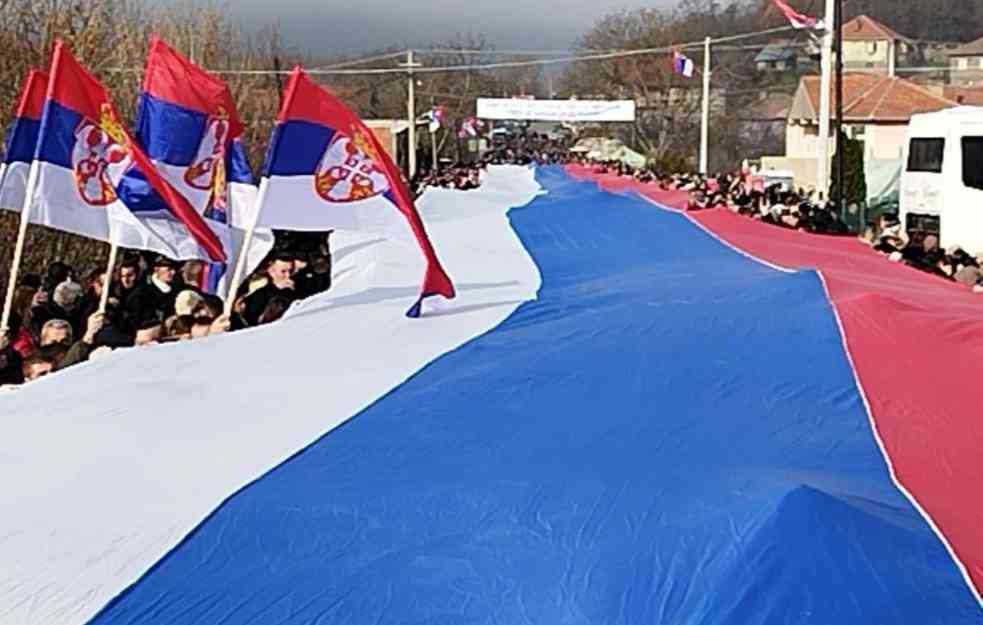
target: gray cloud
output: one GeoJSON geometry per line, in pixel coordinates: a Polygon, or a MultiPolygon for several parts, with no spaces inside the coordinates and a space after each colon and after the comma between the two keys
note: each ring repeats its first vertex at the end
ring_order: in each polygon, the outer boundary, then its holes
{"type": "Polygon", "coordinates": [[[396,3],[385,0],[364,0],[360,2],[329,0],[239,0],[229,4],[233,16],[253,29],[278,20],[286,41],[314,54],[355,53],[391,46],[424,46],[451,38],[457,33],[481,33],[499,49],[514,48],[556,49],[567,48],[602,15],[618,9],[671,4],[671,0],[492,0],[467,2],[459,0],[434,0],[418,3],[408,2],[396,3]]]}

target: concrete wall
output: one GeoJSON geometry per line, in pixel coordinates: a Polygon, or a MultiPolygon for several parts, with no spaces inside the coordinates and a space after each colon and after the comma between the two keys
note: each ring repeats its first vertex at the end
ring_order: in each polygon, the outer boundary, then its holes
{"type": "Polygon", "coordinates": [[[869,146],[872,157],[881,160],[896,160],[902,158],[905,143],[909,124],[894,124],[892,125],[869,125],[864,128],[864,140],[869,146]]]}
{"type": "MultiPolygon", "coordinates": [[[[762,157],[762,166],[766,169],[786,169],[795,172],[796,187],[815,187],[817,162],[819,152],[818,127],[814,125],[789,124],[786,130],[786,157],[762,157]]],[[[864,141],[872,158],[880,160],[898,160],[902,158],[908,127],[907,122],[897,124],[873,124],[861,126],[855,125],[847,127],[847,133],[864,141]]],[[[835,136],[831,135],[829,152],[831,156],[835,153],[835,136]]]]}
{"type": "Polygon", "coordinates": [[[861,71],[868,70],[878,70],[886,72],[888,67],[890,46],[887,40],[881,41],[844,41],[844,69],[861,71]]]}
{"type": "MultiPolygon", "coordinates": [[[[818,157],[819,149],[818,125],[803,125],[790,123],[786,130],[786,157],[793,159],[809,158],[814,159],[818,157]]],[[[835,139],[831,132],[830,143],[830,153],[835,147],[835,139]]]]}
{"type": "Polygon", "coordinates": [[[954,57],[950,58],[950,84],[960,86],[979,86],[983,85],[983,56],[977,56],[973,57],[954,57]]]}
{"type": "Polygon", "coordinates": [[[761,171],[777,170],[790,171],[794,174],[794,186],[797,188],[804,188],[806,189],[815,188],[817,180],[817,172],[818,158],[813,158],[761,157],[761,171]]]}

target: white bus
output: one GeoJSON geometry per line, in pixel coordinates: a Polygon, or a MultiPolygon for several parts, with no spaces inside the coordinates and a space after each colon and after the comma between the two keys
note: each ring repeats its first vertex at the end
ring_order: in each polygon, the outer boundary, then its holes
{"type": "Polygon", "coordinates": [[[900,199],[900,219],[911,234],[938,233],[941,247],[959,246],[971,254],[983,253],[983,107],[958,107],[937,112],[915,115],[910,122],[904,156],[905,167],[901,178],[900,199]]]}

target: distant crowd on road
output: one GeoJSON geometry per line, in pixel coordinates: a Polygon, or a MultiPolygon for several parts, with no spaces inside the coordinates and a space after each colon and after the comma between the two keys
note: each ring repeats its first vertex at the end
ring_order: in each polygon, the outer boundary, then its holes
{"type": "Polygon", "coordinates": [[[971,287],[977,292],[983,292],[983,254],[975,256],[958,247],[940,248],[938,235],[931,233],[908,233],[896,213],[885,213],[862,232],[852,232],[842,217],[842,211],[835,203],[826,201],[820,193],[789,189],[780,183],[769,184],[751,168],[743,167],[740,171],[709,176],[690,173],[661,174],[648,168],[634,168],[620,161],[599,161],[574,157],[577,162],[591,166],[594,172],[632,178],[640,183],[657,185],[661,190],[678,190],[690,193],[686,209],[692,211],[717,208],[727,210],[774,226],[824,235],[858,235],[891,262],[902,263],[922,271],[971,287]]]}
{"type": "MultiPolygon", "coordinates": [[[[29,274],[22,277],[15,292],[13,311],[6,332],[0,332],[0,387],[13,387],[121,349],[194,339],[267,324],[282,318],[293,302],[323,292],[331,288],[330,233],[278,232],[276,248],[241,285],[228,315],[224,300],[205,289],[205,272],[217,270],[201,261],[177,262],[167,258],[134,251],[126,252],[113,274],[106,310],[99,312],[105,275],[98,270],[82,275],[61,261],[52,263],[43,275],[29,274]]],[[[602,161],[569,151],[567,143],[534,133],[497,142],[492,149],[474,162],[444,165],[420,175],[410,183],[417,195],[430,186],[464,190],[480,188],[483,171],[490,165],[548,165],[576,163],[590,167],[594,173],[620,176],[666,191],[680,191],[688,194],[686,210],[724,209],[778,227],[819,234],[841,236],[851,234],[836,206],[814,193],[766,184],[750,169],[710,176],[688,173],[662,173],[647,167],[636,168],[619,161],[602,161]]],[[[975,257],[958,248],[941,249],[936,234],[909,235],[895,213],[883,214],[863,238],[885,258],[983,291],[983,256],[975,257]]]]}

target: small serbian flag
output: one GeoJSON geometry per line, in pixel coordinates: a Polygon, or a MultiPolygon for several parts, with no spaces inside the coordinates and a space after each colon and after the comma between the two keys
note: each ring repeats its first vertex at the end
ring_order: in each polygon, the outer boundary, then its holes
{"type": "Polygon", "coordinates": [[[691,78],[694,74],[695,70],[695,65],[691,59],[677,51],[673,51],[672,61],[673,65],[673,70],[675,74],[681,75],[687,78],[691,78]]]}
{"type": "Polygon", "coordinates": [[[426,117],[429,123],[428,129],[430,133],[435,133],[443,125],[444,117],[444,110],[443,106],[436,106],[431,108],[426,117]]]}
{"type": "Polygon", "coordinates": [[[148,157],[127,131],[110,99],[108,91],[74,58],[62,41],[55,44],[43,116],[31,174],[36,173],[36,185],[30,201],[30,221],[130,248],[149,250],[177,259],[199,258],[226,260],[226,246],[183,195],[162,177],[148,157]],[[139,217],[129,209],[123,177],[131,170],[139,171],[145,184],[159,195],[168,213],[168,219],[156,220],[139,217]]]}
{"type": "Polygon", "coordinates": [[[789,21],[792,27],[798,29],[815,29],[820,30],[825,27],[823,21],[805,15],[800,13],[783,0],[772,0],[775,7],[778,8],[789,21]]]}
{"type": "Polygon", "coordinates": [[[0,189],[0,208],[18,212],[22,212],[28,175],[34,156],[37,144],[48,81],[47,72],[32,68],[25,79],[18,97],[13,119],[6,136],[6,145],[0,189]]]}
{"type": "Polygon", "coordinates": [[[401,174],[370,129],[337,98],[311,81],[302,68],[296,67],[290,76],[268,150],[259,192],[258,223],[271,228],[320,231],[332,229],[373,231],[397,239],[414,239],[427,263],[420,297],[406,314],[411,317],[419,317],[423,300],[430,296],[454,297],[455,291],[451,281],[441,266],[401,174]]]}
{"type": "MultiPolygon", "coordinates": [[[[241,138],[243,127],[230,91],[225,82],[195,65],[154,34],[151,40],[144,81],[138,105],[135,136],[162,176],[191,203],[197,213],[203,216],[213,230],[220,231],[231,226],[245,231],[254,221],[256,189],[253,175],[241,138]]],[[[167,208],[160,195],[152,190],[138,172],[131,171],[124,182],[129,188],[129,208],[138,215],[167,215],[167,208]]],[[[200,288],[210,293],[223,292],[226,264],[213,262],[206,266],[200,288]]],[[[250,273],[274,245],[272,231],[258,232],[254,239],[246,269],[250,273]]],[[[229,232],[234,244],[231,256],[238,252],[242,237],[238,231],[229,232]]]]}

